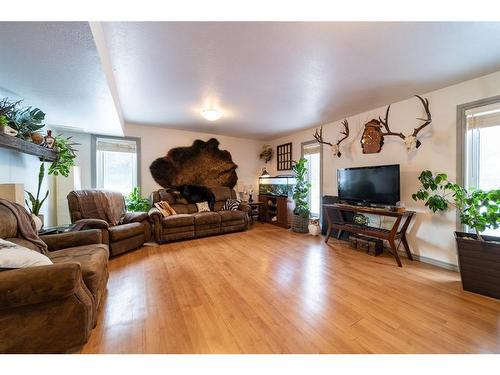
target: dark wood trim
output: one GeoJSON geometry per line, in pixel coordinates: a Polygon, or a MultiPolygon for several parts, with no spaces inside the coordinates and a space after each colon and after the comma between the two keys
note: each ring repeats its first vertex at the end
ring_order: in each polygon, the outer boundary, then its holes
{"type": "Polygon", "coordinates": [[[0,147],[1,147],[32,155],[37,156],[41,159],[50,162],[56,161],[58,157],[58,153],[50,149],[24,140],[19,138],[2,133],[0,133],[0,147]]]}

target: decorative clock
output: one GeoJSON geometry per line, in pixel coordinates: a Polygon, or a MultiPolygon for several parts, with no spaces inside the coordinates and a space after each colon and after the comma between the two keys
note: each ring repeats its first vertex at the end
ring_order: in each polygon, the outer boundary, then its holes
{"type": "Polygon", "coordinates": [[[384,142],[384,138],[381,130],[382,126],[378,120],[373,119],[366,124],[361,139],[361,144],[364,154],[377,153],[381,151],[384,142]]]}

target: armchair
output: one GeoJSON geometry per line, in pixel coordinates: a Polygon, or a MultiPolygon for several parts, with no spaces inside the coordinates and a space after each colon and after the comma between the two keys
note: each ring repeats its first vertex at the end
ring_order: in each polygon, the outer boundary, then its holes
{"type": "Polygon", "coordinates": [[[139,247],[151,239],[151,225],[148,213],[130,212],[126,212],[125,202],[121,193],[101,190],[92,189],[90,190],[71,191],[67,196],[71,219],[74,225],[72,230],[96,229],[101,230],[104,243],[109,245],[111,255],[114,256],[139,247]]]}
{"type": "MultiPolygon", "coordinates": [[[[0,272],[0,353],[65,353],[77,351],[88,339],[90,333],[96,322],[97,312],[106,288],[108,277],[107,265],[109,254],[107,246],[103,244],[100,230],[88,230],[79,232],[49,235],[37,237],[33,223],[32,238],[42,239],[48,246],[47,256],[52,261],[53,265],[6,270],[0,272]]],[[[17,219],[11,210],[0,201],[0,238],[13,242],[37,251],[37,247],[26,238],[21,236],[17,219]]],[[[29,219],[29,215],[25,210],[23,214],[29,219]]]]}

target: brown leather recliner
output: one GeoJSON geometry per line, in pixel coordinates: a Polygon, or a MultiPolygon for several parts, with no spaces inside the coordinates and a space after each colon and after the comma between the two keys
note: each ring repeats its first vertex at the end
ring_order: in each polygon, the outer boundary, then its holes
{"type": "Polygon", "coordinates": [[[115,256],[130,250],[138,248],[151,239],[151,225],[148,213],[144,212],[126,212],[124,197],[121,193],[94,189],[69,192],[67,197],[71,220],[76,230],[87,229],[100,229],[103,234],[103,242],[109,245],[111,256],[115,256]]]}
{"type": "MultiPolygon", "coordinates": [[[[50,265],[0,271],[0,353],[68,353],[77,351],[87,342],[92,328],[96,325],[97,312],[105,292],[108,278],[107,266],[109,254],[107,245],[102,244],[101,232],[98,229],[50,235],[40,237],[48,246],[47,255],[54,264],[50,265]]],[[[13,242],[36,251],[39,249],[31,242],[21,237],[16,216],[5,206],[0,204],[0,238],[13,242]]]]}

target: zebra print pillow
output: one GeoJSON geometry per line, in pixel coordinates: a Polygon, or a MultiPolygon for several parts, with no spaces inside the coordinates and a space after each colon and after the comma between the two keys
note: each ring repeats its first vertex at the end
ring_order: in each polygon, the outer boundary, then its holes
{"type": "Polygon", "coordinates": [[[222,206],[222,210],[231,211],[235,211],[239,208],[241,201],[237,199],[227,199],[223,207],[222,206]]]}

